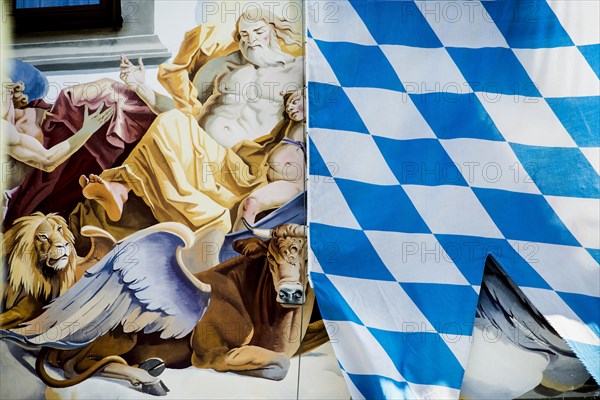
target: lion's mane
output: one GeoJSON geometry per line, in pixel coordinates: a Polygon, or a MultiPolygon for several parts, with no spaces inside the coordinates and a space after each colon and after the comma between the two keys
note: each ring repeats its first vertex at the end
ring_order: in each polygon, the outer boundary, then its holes
{"type": "Polygon", "coordinates": [[[65,220],[55,213],[45,215],[38,211],[34,214],[17,219],[12,227],[2,237],[2,269],[8,269],[2,272],[2,277],[15,292],[19,292],[22,288],[26,294],[41,300],[50,300],[62,294],[74,283],[77,260],[74,244],[74,237],[65,220]],[[72,248],[68,260],[68,264],[61,271],[43,271],[48,268],[40,262],[39,255],[36,250],[34,241],[37,228],[45,221],[62,225],[62,235],[72,248]]]}

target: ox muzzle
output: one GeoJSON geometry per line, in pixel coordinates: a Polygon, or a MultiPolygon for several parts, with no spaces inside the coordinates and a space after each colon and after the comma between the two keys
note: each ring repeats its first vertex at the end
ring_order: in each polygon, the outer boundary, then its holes
{"type": "Polygon", "coordinates": [[[280,304],[285,307],[288,306],[299,306],[304,304],[305,300],[305,295],[303,286],[300,284],[283,284],[279,286],[277,301],[280,304]]]}

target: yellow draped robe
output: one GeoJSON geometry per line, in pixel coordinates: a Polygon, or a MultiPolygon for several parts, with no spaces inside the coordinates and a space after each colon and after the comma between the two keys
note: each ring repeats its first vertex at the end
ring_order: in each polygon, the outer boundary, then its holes
{"type": "Polygon", "coordinates": [[[243,141],[230,148],[222,147],[200,127],[194,117],[177,110],[172,110],[159,116],[125,161],[122,166],[104,171],[101,176],[104,180],[124,183],[149,206],[155,218],[160,222],[173,221],[183,223],[198,234],[211,227],[218,227],[226,234],[231,228],[230,210],[252,191],[267,184],[267,158],[270,151],[284,136],[287,122],[281,123],[271,135],[267,135],[254,141],[243,141]]]}
{"type": "MultiPolygon", "coordinates": [[[[178,54],[172,64],[159,65],[159,81],[169,92],[174,100],[176,109],[159,115],[121,167],[105,170],[100,176],[105,180],[126,183],[136,196],[140,197],[150,209],[157,222],[173,221],[183,223],[198,235],[210,228],[218,228],[227,233],[231,228],[230,210],[252,191],[267,184],[267,158],[272,148],[284,138],[287,122],[283,121],[270,133],[253,141],[242,141],[230,149],[220,146],[197,124],[202,106],[197,97],[198,93],[192,82],[196,72],[211,58],[224,56],[238,49],[238,45],[231,40],[221,40],[213,25],[201,25],[187,33],[178,54]]],[[[95,225],[107,230],[118,240],[150,224],[151,220],[143,215],[127,215],[127,202],[122,220],[115,223],[109,220],[98,205],[87,203],[79,206],[70,217],[76,231],[85,224],[95,225]]],[[[282,43],[283,50],[295,56],[300,52],[299,48],[287,47],[282,43]]]]}

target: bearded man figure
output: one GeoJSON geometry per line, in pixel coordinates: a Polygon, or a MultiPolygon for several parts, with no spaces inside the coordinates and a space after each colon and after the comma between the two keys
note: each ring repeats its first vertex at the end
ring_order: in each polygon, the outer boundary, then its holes
{"type": "MultiPolygon", "coordinates": [[[[217,228],[225,234],[231,229],[230,211],[249,193],[267,184],[268,155],[284,136],[289,121],[284,121],[284,94],[302,87],[303,59],[285,53],[279,48],[278,37],[285,43],[300,46],[300,42],[292,39],[295,33],[288,22],[264,11],[260,19],[254,15],[242,14],[237,22],[234,37],[239,50],[206,62],[188,82],[180,78],[182,74],[190,74],[191,66],[204,56],[203,49],[187,52],[183,49],[177,57],[191,65],[166,66],[176,78],[164,84],[178,87],[171,98],[155,93],[145,82],[143,65],[135,66],[123,57],[121,78],[157,113],[161,113],[121,167],[106,170],[99,176],[81,177],[84,197],[98,201],[111,221],[120,221],[124,206],[131,191],[148,205],[158,222],[173,221],[183,223],[198,234],[209,228],[217,228]]],[[[190,40],[202,43],[202,39],[188,35],[182,49],[190,40]]]]}
{"type": "MultiPolygon", "coordinates": [[[[282,51],[278,41],[278,37],[284,44],[301,46],[290,23],[263,9],[258,18],[253,11],[245,13],[238,18],[233,36],[240,49],[230,54],[209,60],[190,79],[200,105],[190,112],[182,111],[194,115],[203,129],[222,146],[231,147],[243,140],[254,140],[270,132],[280,121],[284,110],[283,94],[300,89],[303,84],[303,57],[294,57],[282,51]]],[[[176,108],[180,109],[172,98],[159,94],[146,84],[143,64],[135,66],[123,56],[121,68],[121,77],[148,105],[155,113],[159,114],[176,108]]]]}

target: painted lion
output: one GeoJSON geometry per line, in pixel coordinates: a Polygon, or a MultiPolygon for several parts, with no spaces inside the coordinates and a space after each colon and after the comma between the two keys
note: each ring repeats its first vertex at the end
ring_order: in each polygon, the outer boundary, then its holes
{"type": "Polygon", "coordinates": [[[49,303],[53,299],[62,294],[73,285],[76,279],[77,257],[74,246],[74,237],[65,220],[57,214],[50,214],[46,215],[37,212],[31,215],[19,218],[3,236],[2,243],[2,255],[3,261],[1,266],[3,290],[0,324],[1,329],[10,329],[41,314],[43,306],[49,303]]]}

